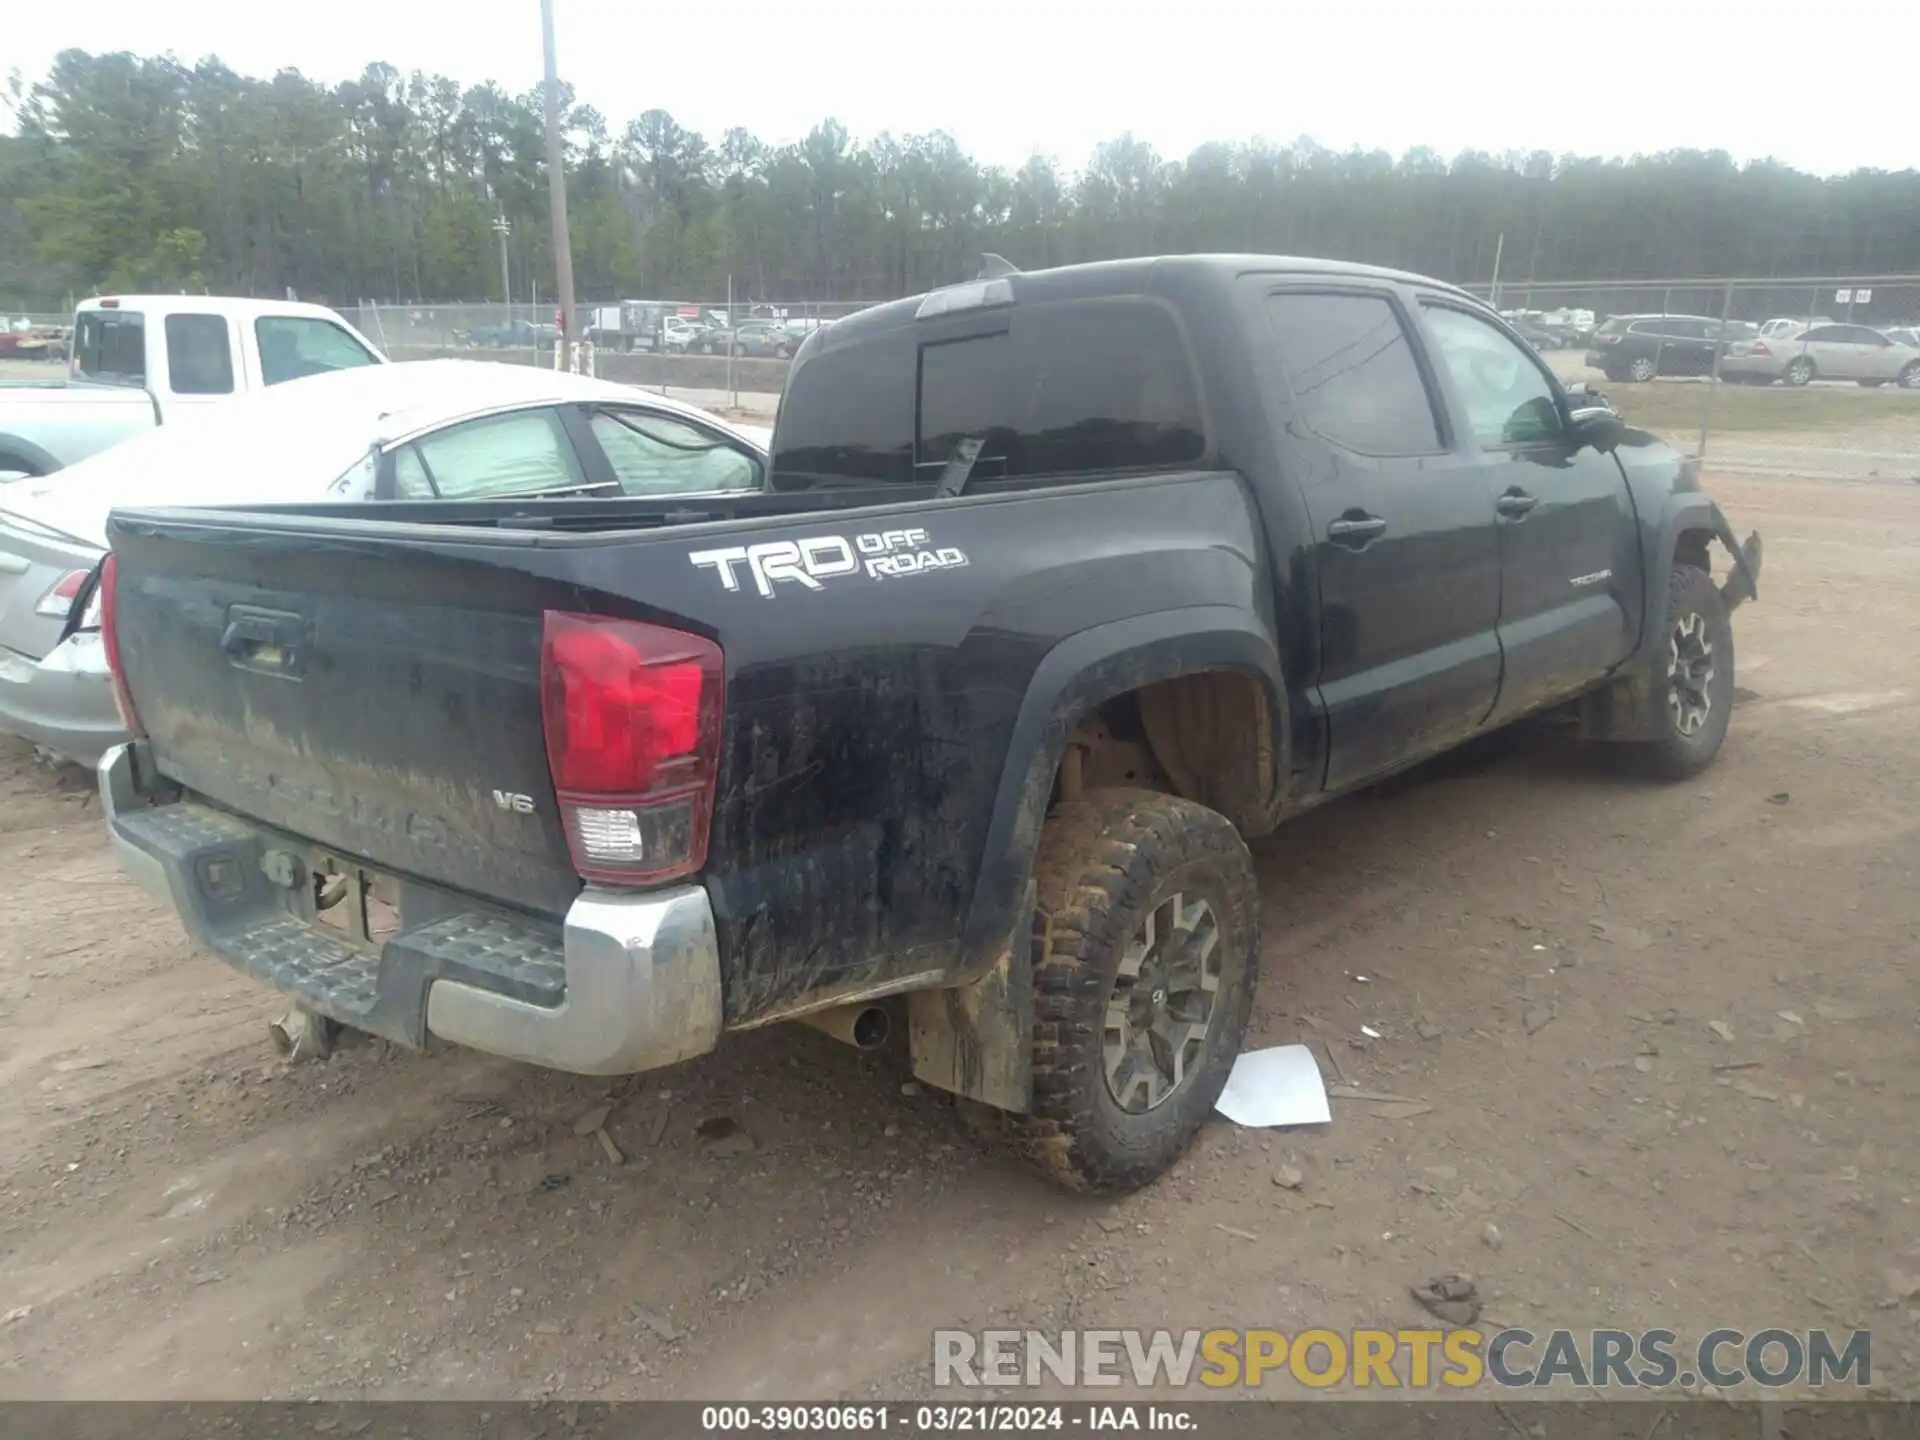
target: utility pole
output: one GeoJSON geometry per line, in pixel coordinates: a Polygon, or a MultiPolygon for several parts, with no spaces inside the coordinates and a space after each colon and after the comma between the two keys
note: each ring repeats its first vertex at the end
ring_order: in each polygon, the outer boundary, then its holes
{"type": "Polygon", "coordinates": [[[545,72],[545,120],[547,163],[549,172],[550,204],[561,322],[561,342],[564,346],[575,338],[570,333],[574,317],[574,289],[567,215],[563,146],[560,125],[560,97],[554,33],[553,0],[541,0],[545,72]]]}
{"type": "Polygon", "coordinates": [[[496,216],[492,223],[492,228],[499,238],[503,289],[503,302],[506,306],[508,322],[511,322],[511,304],[508,242],[511,226],[502,212],[496,216]]]}

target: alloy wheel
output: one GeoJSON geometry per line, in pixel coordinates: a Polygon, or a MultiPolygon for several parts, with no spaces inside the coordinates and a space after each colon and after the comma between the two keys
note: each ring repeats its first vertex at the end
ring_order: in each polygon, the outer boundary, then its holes
{"type": "Polygon", "coordinates": [[[1676,621],[1669,639],[1669,684],[1668,703],[1677,732],[1687,737],[1696,734],[1706,725],[1712,706],[1710,685],[1715,673],[1713,649],[1705,619],[1697,612],[1691,612],[1676,621]]]}
{"type": "Polygon", "coordinates": [[[1106,1008],[1103,1029],[1104,1068],[1108,1092],[1123,1112],[1141,1115],[1160,1106],[1200,1069],[1214,1012],[1224,958],[1218,921],[1211,904],[1204,898],[1189,900],[1178,891],[1169,896],[1148,915],[1123,953],[1106,1008]]]}

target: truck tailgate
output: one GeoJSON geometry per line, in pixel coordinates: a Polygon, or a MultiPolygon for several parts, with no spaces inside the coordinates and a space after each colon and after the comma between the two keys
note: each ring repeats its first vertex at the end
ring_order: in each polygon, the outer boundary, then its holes
{"type": "Polygon", "coordinates": [[[371,864],[547,915],[560,915],[581,888],[556,811],[543,734],[540,687],[542,618],[545,608],[586,609],[578,587],[540,579],[512,565],[528,551],[507,545],[412,549],[390,538],[365,543],[275,532],[255,525],[148,528],[116,539],[116,609],[122,667],[160,773],[221,806],[371,864]]]}

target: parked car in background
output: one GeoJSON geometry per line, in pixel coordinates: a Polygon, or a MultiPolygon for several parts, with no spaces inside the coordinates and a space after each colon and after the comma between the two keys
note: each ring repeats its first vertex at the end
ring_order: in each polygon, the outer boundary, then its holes
{"type": "Polygon", "coordinates": [[[680,315],[669,315],[662,321],[662,343],[667,352],[684,354],[696,345],[701,336],[706,333],[706,328],[701,322],[680,315]]]}
{"type": "Polygon", "coordinates": [[[434,359],[303,380],[227,408],[198,427],[158,430],[48,477],[0,487],[0,732],[18,734],[66,758],[89,765],[122,736],[100,648],[95,573],[106,544],[107,513],[127,503],[204,505],[312,501],[496,500],[535,496],[670,496],[758,490],[765,480],[769,431],[734,426],[702,410],[646,391],[538,366],[434,359]]]}
{"type": "Polygon", "coordinates": [[[780,321],[754,320],[743,323],[734,333],[734,354],[759,358],[791,358],[803,338],[790,331],[780,321]]]}
{"type": "Polygon", "coordinates": [[[1753,324],[1699,316],[1662,314],[1658,315],[1617,315],[1608,318],[1594,333],[1593,344],[1585,359],[1590,366],[1602,370],[1609,380],[1645,382],[1661,376],[1699,376],[1712,374],[1716,353],[1735,340],[1749,339],[1757,332],[1753,324]]]}
{"type": "Polygon", "coordinates": [[[68,374],[64,379],[0,384],[0,474],[46,475],[156,427],[193,421],[247,393],[325,371],[384,364],[386,358],[336,312],[317,305],[205,296],[129,296],[88,299],[76,312],[68,374]]]}
{"type": "Polygon", "coordinates": [[[1886,334],[1863,325],[1829,324],[1813,326],[1788,337],[1757,338],[1732,345],[1722,363],[1721,376],[1731,382],[1769,384],[1779,380],[1798,388],[1816,379],[1849,380],[1870,388],[1893,383],[1920,390],[1920,347],[1895,341],[1886,334]]]}
{"type": "Polygon", "coordinates": [[[1537,351],[1545,352],[1565,348],[1568,341],[1563,333],[1533,318],[1522,316],[1509,321],[1516,333],[1537,351]]]}
{"type": "Polygon", "coordinates": [[[1758,337],[1770,340],[1777,338],[1788,338],[1798,334],[1814,325],[1822,325],[1834,323],[1830,317],[1821,316],[1809,317],[1783,317],[1771,317],[1758,327],[1758,337]]]}
{"type": "Polygon", "coordinates": [[[514,319],[495,325],[477,327],[465,332],[456,332],[455,339],[477,348],[535,348],[551,345],[557,341],[559,334],[558,327],[551,323],[540,323],[525,319],[514,319]]]}

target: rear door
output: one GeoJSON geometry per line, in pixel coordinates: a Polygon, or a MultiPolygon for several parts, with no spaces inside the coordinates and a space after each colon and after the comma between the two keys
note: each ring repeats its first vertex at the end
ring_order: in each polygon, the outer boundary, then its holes
{"type": "Polygon", "coordinates": [[[1710,373],[1716,343],[1708,323],[1701,319],[1686,317],[1670,317],[1660,322],[1663,342],[1662,374],[1695,376],[1710,373]]]}
{"type": "Polygon", "coordinates": [[[1828,324],[1810,327],[1799,336],[1798,350],[1814,364],[1814,378],[1853,378],[1847,374],[1849,367],[1844,326],[1828,324]]]}
{"type": "Polygon", "coordinates": [[[1287,285],[1269,291],[1266,308],[1299,423],[1320,442],[1320,463],[1302,485],[1312,520],[1322,619],[1320,689],[1329,724],[1328,789],[1341,789],[1471,734],[1495,701],[1499,682],[1499,567],[1492,512],[1482,479],[1450,446],[1434,402],[1433,381],[1409,340],[1409,320],[1398,292],[1375,288],[1329,288],[1287,285]]]}
{"type": "Polygon", "coordinates": [[[1425,328],[1489,516],[1497,522],[1500,580],[1498,633],[1504,662],[1498,702],[1487,719],[1496,724],[1583,689],[1628,655],[1638,635],[1642,594],[1635,518],[1624,476],[1614,456],[1575,442],[1558,386],[1539,359],[1483,314],[1447,297],[1425,296],[1420,304],[1425,328]]]}

